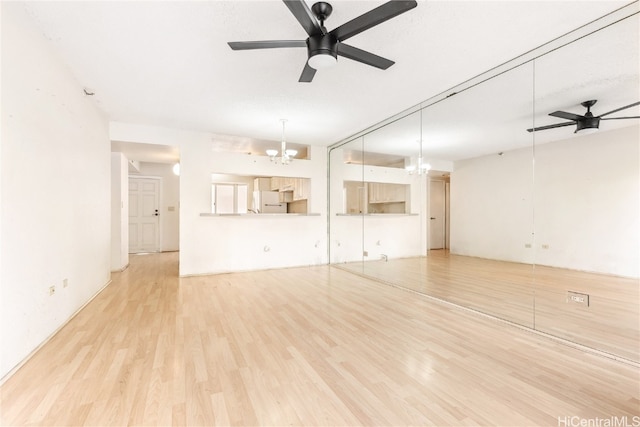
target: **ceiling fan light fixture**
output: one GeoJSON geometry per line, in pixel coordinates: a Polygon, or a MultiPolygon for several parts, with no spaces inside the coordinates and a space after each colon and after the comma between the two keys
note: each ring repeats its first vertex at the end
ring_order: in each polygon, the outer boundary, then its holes
{"type": "Polygon", "coordinates": [[[335,66],[337,63],[337,57],[333,56],[330,52],[326,51],[322,51],[315,54],[309,57],[308,61],[308,65],[316,70],[329,68],[335,66]]]}

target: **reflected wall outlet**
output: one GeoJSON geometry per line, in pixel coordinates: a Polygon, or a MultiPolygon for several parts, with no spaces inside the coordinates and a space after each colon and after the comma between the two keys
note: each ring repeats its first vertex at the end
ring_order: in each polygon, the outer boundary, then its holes
{"type": "Polygon", "coordinates": [[[589,295],[587,294],[570,291],[568,291],[567,300],[568,303],[583,305],[587,307],[589,306],[589,295]]]}
{"type": "Polygon", "coordinates": [[[549,249],[549,245],[547,244],[542,244],[542,249],[549,249]]]}

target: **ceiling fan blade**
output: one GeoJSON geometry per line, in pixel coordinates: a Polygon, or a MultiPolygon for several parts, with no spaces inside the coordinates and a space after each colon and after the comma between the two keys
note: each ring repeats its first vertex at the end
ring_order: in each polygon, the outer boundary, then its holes
{"type": "Polygon", "coordinates": [[[640,116],[629,116],[625,117],[619,117],[605,118],[601,118],[601,120],[611,120],[628,119],[639,119],[640,117],[640,116]]]}
{"type": "Polygon", "coordinates": [[[635,106],[640,105],[640,102],[636,102],[623,107],[621,107],[616,109],[600,115],[600,117],[603,117],[610,114],[635,106]]]}
{"type": "Polygon", "coordinates": [[[527,129],[528,132],[538,131],[568,126],[577,124],[574,122],[566,122],[562,123],[556,124],[527,129]]]}
{"type": "Polygon", "coordinates": [[[307,62],[300,76],[299,81],[300,82],[311,82],[313,79],[316,72],[316,69],[310,67],[307,62]]]}
{"type": "Polygon", "coordinates": [[[302,26],[309,36],[315,36],[324,34],[324,33],[320,24],[304,0],[283,0],[286,5],[294,16],[302,26]]]}
{"type": "Polygon", "coordinates": [[[577,121],[581,120],[585,118],[585,116],[583,116],[572,113],[561,111],[557,111],[553,112],[548,115],[550,116],[567,119],[568,120],[572,120],[577,121]]]}
{"type": "Polygon", "coordinates": [[[232,42],[228,42],[228,45],[234,50],[268,49],[271,48],[285,48],[306,47],[306,40],[274,40],[272,41],[250,41],[232,42]]]}
{"type": "Polygon", "coordinates": [[[385,70],[395,63],[395,62],[360,49],[343,43],[338,43],[337,50],[338,55],[381,69],[385,70]]]}
{"type": "Polygon", "coordinates": [[[406,1],[392,0],[336,28],[329,33],[335,37],[338,41],[343,41],[370,28],[405,12],[417,6],[417,1],[406,1]]]}

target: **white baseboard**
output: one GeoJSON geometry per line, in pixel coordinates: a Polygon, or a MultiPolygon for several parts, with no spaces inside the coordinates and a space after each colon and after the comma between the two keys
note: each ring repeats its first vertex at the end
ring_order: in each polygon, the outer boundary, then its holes
{"type": "Polygon", "coordinates": [[[125,266],[120,269],[112,270],[111,269],[111,273],[119,273],[124,271],[128,268],[130,264],[128,262],[125,266]]]}

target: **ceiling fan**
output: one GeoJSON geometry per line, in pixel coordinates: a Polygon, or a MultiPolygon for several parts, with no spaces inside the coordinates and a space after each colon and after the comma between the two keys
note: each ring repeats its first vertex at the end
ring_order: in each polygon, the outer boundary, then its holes
{"type": "Polygon", "coordinates": [[[595,117],[590,109],[598,100],[591,100],[580,103],[583,107],[587,108],[587,112],[583,115],[580,115],[563,111],[556,111],[548,115],[569,120],[571,121],[556,124],[538,127],[527,129],[528,132],[538,131],[567,126],[576,125],[576,129],[573,133],[588,129],[598,129],[601,120],[639,119],[640,116],[616,117],[603,118],[604,116],[636,106],[640,104],[640,102],[636,102],[613,110],[595,117]]]}
{"type": "Polygon", "coordinates": [[[392,0],[330,31],[325,28],[324,23],[331,13],[333,9],[330,4],[322,1],[315,3],[310,10],[304,0],[282,0],[307,33],[309,37],[305,40],[278,40],[262,41],[228,42],[232,50],[306,47],[308,52],[308,58],[298,82],[311,82],[317,69],[328,67],[337,63],[337,55],[385,70],[395,62],[344,43],[347,39],[418,6],[416,1],[406,1],[392,0]]]}

